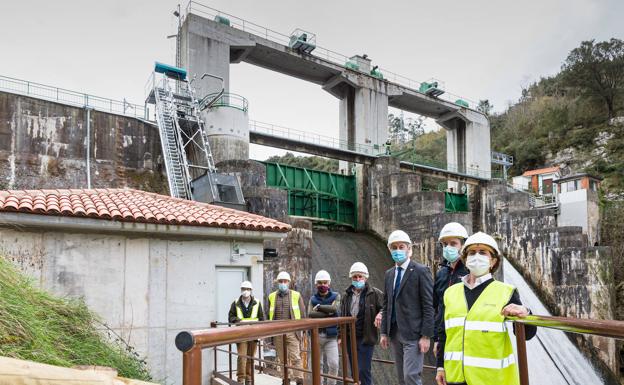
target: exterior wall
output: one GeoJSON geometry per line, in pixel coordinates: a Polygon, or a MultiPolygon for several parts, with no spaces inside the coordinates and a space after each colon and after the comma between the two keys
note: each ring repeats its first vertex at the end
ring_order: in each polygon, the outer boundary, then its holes
{"type": "Polygon", "coordinates": [[[92,188],[129,187],[166,194],[168,190],[162,163],[161,148],[158,130],[153,126],[138,119],[90,110],[90,135],[87,139],[86,114],[85,109],[9,93],[0,92],[0,189],[87,188],[87,170],[86,147],[90,147],[90,171],[92,188]]]}
{"type": "Polygon", "coordinates": [[[399,162],[395,158],[387,157],[381,157],[367,170],[368,182],[365,205],[368,207],[367,228],[381,238],[386,239],[393,230],[400,229],[406,231],[414,243],[414,260],[427,265],[434,271],[441,258],[441,249],[437,241],[439,233],[445,224],[453,221],[461,223],[466,227],[469,233],[473,233],[472,213],[446,213],[445,208],[445,196],[443,192],[427,191],[421,191],[421,177],[415,173],[403,172],[399,171],[399,162]]]}
{"type": "Polygon", "coordinates": [[[559,194],[559,200],[561,211],[557,221],[559,226],[582,226],[583,232],[587,233],[588,213],[588,201],[587,190],[583,189],[559,194]]]}
{"type": "Polygon", "coordinates": [[[210,146],[215,163],[232,160],[245,160],[249,159],[249,123],[248,112],[237,108],[222,106],[211,108],[202,113],[210,146]]]}
{"type": "MultiPolygon", "coordinates": [[[[216,267],[221,266],[244,266],[249,268],[253,285],[259,288],[263,287],[262,256],[263,246],[261,241],[237,243],[248,252],[236,262],[231,261],[233,239],[176,240],[153,237],[134,237],[122,235],[84,234],[60,232],[17,231],[13,229],[0,229],[0,251],[36,280],[41,287],[57,295],[84,299],[88,306],[99,315],[107,326],[137,349],[138,353],[145,356],[155,379],[172,384],[181,384],[182,353],[175,348],[174,339],[179,331],[206,328],[216,317],[216,267]]],[[[204,379],[208,379],[213,364],[212,351],[206,350],[203,357],[204,379]]],[[[232,293],[232,299],[239,294],[232,293]]],[[[262,293],[258,290],[257,295],[261,297],[262,293]]]]}

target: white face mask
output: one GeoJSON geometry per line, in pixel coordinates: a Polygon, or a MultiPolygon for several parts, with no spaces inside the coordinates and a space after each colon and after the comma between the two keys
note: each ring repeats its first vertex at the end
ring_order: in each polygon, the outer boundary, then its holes
{"type": "Polygon", "coordinates": [[[251,290],[243,290],[242,293],[243,298],[249,298],[251,295],[251,290]]]}
{"type": "Polygon", "coordinates": [[[490,256],[480,253],[475,254],[467,256],[467,261],[466,266],[469,270],[474,276],[479,277],[486,274],[490,271],[490,256]]]}

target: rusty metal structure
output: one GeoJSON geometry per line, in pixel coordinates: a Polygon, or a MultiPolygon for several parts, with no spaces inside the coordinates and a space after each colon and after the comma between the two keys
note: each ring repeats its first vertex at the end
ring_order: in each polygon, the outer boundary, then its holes
{"type": "MultiPolygon", "coordinates": [[[[215,370],[213,377],[220,379],[229,384],[237,384],[232,378],[232,354],[241,355],[232,351],[231,344],[250,340],[272,337],[285,338],[286,333],[310,331],[311,368],[297,368],[281,363],[276,366],[282,367],[284,383],[289,383],[288,369],[299,370],[312,376],[312,385],[321,385],[322,377],[339,380],[346,384],[359,384],[355,328],[355,317],[341,317],[335,318],[256,322],[229,328],[216,328],[217,323],[212,323],[212,329],[180,332],[176,338],[176,347],[183,352],[183,385],[201,385],[202,373],[202,349],[215,348],[215,368],[217,368],[217,351],[229,353],[229,378],[215,370]],[[340,325],[340,339],[346,343],[340,344],[342,377],[321,373],[321,357],[319,341],[319,329],[335,325],[340,325]],[[348,355],[346,341],[350,341],[352,354],[351,359],[352,377],[347,376],[348,355]],[[224,345],[229,345],[228,350],[218,348],[224,345]]],[[[624,321],[594,320],[534,315],[523,318],[511,317],[507,319],[514,322],[516,332],[518,364],[521,385],[529,385],[527,355],[524,325],[531,325],[556,329],[567,332],[596,335],[624,340],[624,321]]],[[[262,358],[260,351],[258,357],[243,356],[248,359],[262,363],[277,364],[262,358]]],[[[375,359],[375,361],[387,364],[395,364],[391,361],[375,359]]],[[[425,369],[436,369],[426,365],[425,369]]],[[[254,383],[252,370],[252,384],[254,383]]]]}

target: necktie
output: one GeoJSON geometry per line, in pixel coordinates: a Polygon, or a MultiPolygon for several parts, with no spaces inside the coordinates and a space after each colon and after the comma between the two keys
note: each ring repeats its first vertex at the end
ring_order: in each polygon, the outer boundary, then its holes
{"type": "Polygon", "coordinates": [[[397,267],[396,273],[396,277],[394,285],[392,304],[391,324],[394,324],[396,320],[396,309],[395,302],[398,291],[400,286],[401,280],[402,271],[402,267],[397,267]]]}

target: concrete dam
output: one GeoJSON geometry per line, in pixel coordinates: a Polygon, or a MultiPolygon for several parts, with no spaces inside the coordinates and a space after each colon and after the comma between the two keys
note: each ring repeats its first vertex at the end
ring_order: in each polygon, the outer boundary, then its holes
{"type": "MultiPolygon", "coordinates": [[[[307,302],[312,294],[314,274],[321,268],[331,272],[333,288],[341,293],[350,284],[346,270],[355,261],[365,262],[371,274],[370,283],[380,289],[391,262],[384,240],[395,229],[405,230],[413,242],[413,259],[436,272],[442,252],[437,236],[446,222],[459,222],[471,233],[482,231],[494,235],[507,261],[497,278],[516,285],[522,299],[536,314],[585,319],[614,320],[616,311],[611,247],[602,244],[598,193],[588,192],[587,212],[592,222],[587,226],[561,226],[561,206],[536,204],[534,197],[493,176],[492,164],[510,165],[491,151],[489,120],[465,100],[452,97],[433,83],[418,83],[379,70],[366,55],[334,56],[297,35],[281,35],[203,6],[200,11],[189,8],[178,29],[176,67],[157,63],[145,105],[131,105],[81,94],[75,101],[61,89],[0,76],[0,190],[129,188],[171,196],[171,200],[219,205],[278,220],[291,226],[284,236],[247,235],[245,240],[232,228],[213,236],[219,245],[209,249],[195,241],[195,235],[186,233],[178,239],[170,226],[153,246],[133,232],[124,242],[107,239],[106,244],[123,255],[146,254],[150,262],[141,271],[169,276],[168,268],[188,296],[177,293],[171,304],[189,318],[171,316],[174,325],[156,338],[149,330],[140,335],[147,361],[164,378],[182,378],[182,355],[171,347],[177,332],[197,327],[188,325],[198,308],[208,328],[211,321],[226,321],[230,296],[219,296],[219,287],[236,290],[239,281],[252,277],[256,295],[267,299],[279,271],[289,271],[294,286],[307,302]],[[337,140],[323,143],[319,136],[283,132],[255,124],[249,117],[249,101],[229,90],[230,66],[244,62],[315,84],[334,97],[339,106],[337,140]],[[447,165],[442,167],[404,162],[386,152],[388,106],[433,119],[446,131],[447,165]],[[250,142],[339,160],[340,171],[335,173],[249,159],[250,142]],[[212,253],[219,254],[208,278],[180,272],[212,253]],[[434,179],[445,189],[428,190],[426,181],[434,179]],[[186,265],[181,249],[193,249],[186,265]],[[171,252],[176,264],[161,261],[171,252]]],[[[540,327],[537,338],[528,344],[530,380],[534,384],[617,384],[624,367],[622,342],[596,335],[573,335],[540,327]]],[[[377,348],[373,368],[376,383],[395,384],[396,380],[389,353],[377,348]]],[[[212,361],[223,354],[206,350],[204,380],[212,370],[225,369],[212,361]]],[[[145,286],[149,298],[168,297],[162,282],[145,286]]],[[[76,237],[55,240],[73,261],[76,237]]],[[[141,317],[170,321],[159,308],[141,317]]],[[[424,369],[426,381],[433,381],[435,369],[424,369]]],[[[132,314],[132,306],[123,305],[122,318],[132,314]]],[[[32,266],[22,260],[22,269],[33,272],[32,266]]],[[[98,294],[96,303],[107,302],[106,296],[98,294]]],[[[424,364],[435,364],[431,353],[424,364]]],[[[131,334],[131,326],[126,326],[122,333],[131,334]]],[[[22,258],[20,249],[11,258],[22,258]]],[[[47,233],[37,224],[36,232],[47,233]]]]}

